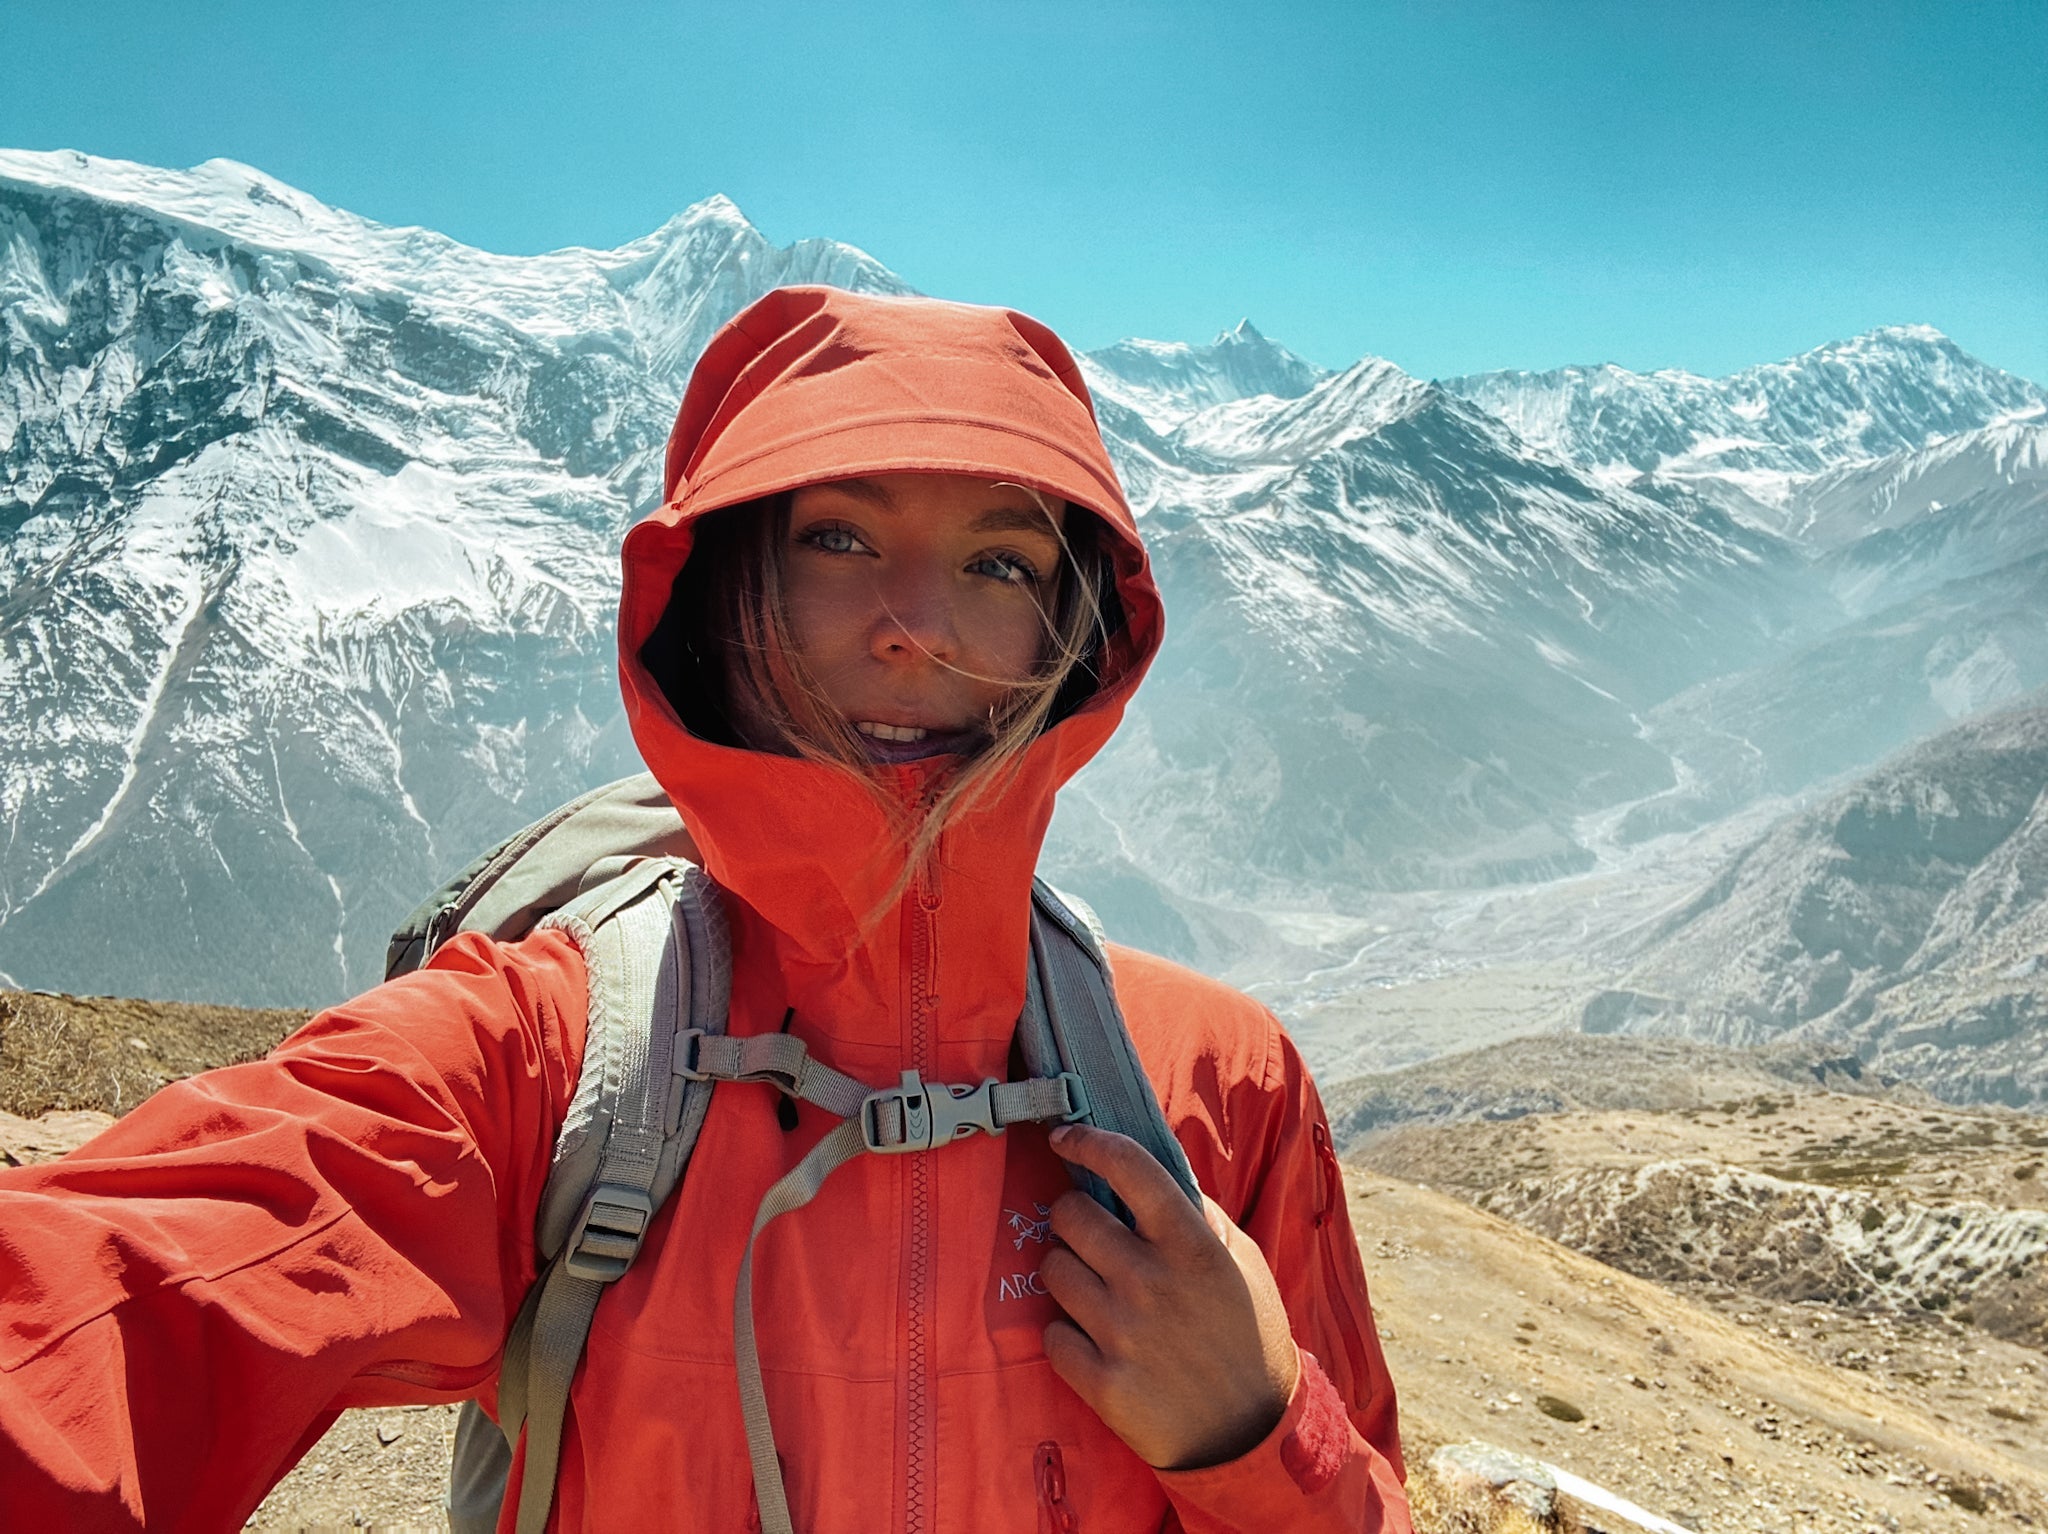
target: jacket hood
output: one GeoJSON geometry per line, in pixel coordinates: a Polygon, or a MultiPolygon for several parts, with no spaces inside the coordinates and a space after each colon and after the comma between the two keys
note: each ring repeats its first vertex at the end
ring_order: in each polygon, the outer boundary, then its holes
{"type": "MultiPolygon", "coordinates": [[[[1093,514],[1107,534],[1123,621],[1100,661],[1097,693],[1033,742],[1014,778],[950,824],[938,852],[944,878],[968,883],[972,906],[1002,913],[989,937],[1022,941],[1025,896],[1057,790],[1107,741],[1162,638],[1163,612],[1134,523],[1096,424],[1089,393],[1067,348],[1045,325],[1013,311],[914,298],[864,296],[820,286],[776,289],[743,311],[713,338],[692,374],[667,448],[663,505],[627,534],[619,630],[621,683],[637,748],[688,824],[709,873],[819,962],[837,962],[901,872],[900,845],[887,813],[866,788],[831,766],[718,744],[690,733],[641,659],[691,549],[694,522],[707,513],[818,482],[892,472],[951,473],[1012,482],[1058,497],[1093,514]]],[[[906,795],[916,795],[933,769],[925,762],[888,770],[906,795]]]]}

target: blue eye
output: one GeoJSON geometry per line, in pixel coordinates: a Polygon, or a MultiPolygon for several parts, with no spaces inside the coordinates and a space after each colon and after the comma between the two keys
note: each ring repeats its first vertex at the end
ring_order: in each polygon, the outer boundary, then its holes
{"type": "Polygon", "coordinates": [[[866,551],[866,547],[852,528],[835,524],[826,524],[808,529],[800,534],[797,541],[830,554],[852,554],[866,551]]]}
{"type": "Polygon", "coordinates": [[[1007,584],[1034,585],[1039,581],[1038,571],[1028,561],[1017,555],[1006,553],[993,553],[980,556],[968,567],[1007,584]]]}

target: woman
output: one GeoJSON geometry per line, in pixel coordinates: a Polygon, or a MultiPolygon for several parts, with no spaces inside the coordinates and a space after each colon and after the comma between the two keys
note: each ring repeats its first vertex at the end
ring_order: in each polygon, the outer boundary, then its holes
{"type": "MultiPolygon", "coordinates": [[[[716,336],[694,373],[670,444],[665,505],[627,537],[620,633],[622,683],[634,738],[725,894],[733,931],[732,1032],[796,1031],[821,1061],[868,1082],[1005,1078],[1022,994],[1030,882],[1056,790],[1106,741],[1160,641],[1161,607],[1077,369],[1050,331],[1008,311],[789,288],[755,303],[716,336]]],[[[1235,992],[1150,956],[1115,949],[1116,989],[1147,1071],[1211,1205],[1196,1212],[1129,1140],[1081,1127],[973,1138],[928,1154],[861,1158],[762,1238],[754,1275],[761,1356],[796,1529],[826,1531],[1406,1530],[1393,1408],[1319,1101],[1271,1015],[1235,992]],[[1129,1231],[1072,1190],[1062,1158],[1105,1175],[1137,1216],[1129,1231]]],[[[232,1528],[343,1406],[492,1396],[497,1350],[535,1274],[533,1224],[554,1133],[578,1077],[586,1004],[581,958],[559,932],[511,943],[460,937],[421,970],[320,1015],[265,1060],[172,1085],[71,1158],[0,1179],[0,1527],[232,1528]]],[[[720,1088],[682,1185],[599,1310],[570,1400],[552,1526],[734,1531],[758,1524],[737,1402],[730,1298],[755,1203],[829,1127],[818,1110],[780,1111],[772,1093],[720,1088]]]]}

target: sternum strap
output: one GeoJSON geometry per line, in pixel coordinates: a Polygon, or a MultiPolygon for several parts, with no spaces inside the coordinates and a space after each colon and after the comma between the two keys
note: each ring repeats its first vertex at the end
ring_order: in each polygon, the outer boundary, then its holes
{"type": "Polygon", "coordinates": [[[810,1059],[803,1041],[785,1033],[737,1037],[706,1035],[678,1038],[676,1071],[693,1079],[763,1082],[834,1112],[843,1120],[764,1194],[752,1226],[739,1271],[734,1302],[734,1328],[738,1387],[763,1534],[794,1534],[767,1404],[754,1317],[753,1266],[757,1239],[773,1220],[812,1201],[833,1171],[865,1152],[889,1154],[933,1149],[978,1130],[996,1135],[1013,1122],[1065,1122],[1081,1117],[1088,1107],[1077,1077],[1061,1076],[1014,1082],[985,1081],[974,1087],[924,1083],[917,1072],[905,1072],[898,1087],[878,1090],[810,1059]]]}

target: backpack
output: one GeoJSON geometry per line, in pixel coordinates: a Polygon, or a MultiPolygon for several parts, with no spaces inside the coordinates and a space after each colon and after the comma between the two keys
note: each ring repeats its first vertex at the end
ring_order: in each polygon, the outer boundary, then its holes
{"type": "MultiPolygon", "coordinates": [[[[528,1441],[516,1525],[521,1534],[541,1534],[551,1509],[569,1390],[599,1299],[632,1263],[655,1214],[681,1179],[718,1082],[757,1082],[824,1107],[843,1121],[763,1196],[741,1266],[735,1299],[735,1341],[742,1407],[763,1534],[793,1534],[761,1378],[753,1315],[753,1244],[769,1221],[808,1202],[834,1169],[861,1153],[926,1153],[973,1132],[1000,1134],[1010,1123],[1084,1122],[1123,1132],[1143,1143],[1198,1205],[1201,1194],[1134,1050],[1115,999],[1099,925],[1083,903],[1034,880],[1024,1008],[1015,1039],[1027,1079],[960,1084],[925,1083],[914,1070],[880,1089],[821,1065],[790,1033],[727,1037],[731,950],[718,888],[691,860],[684,824],[651,774],[639,774],[590,791],[505,840],[428,898],[391,937],[386,978],[412,971],[457,932],[480,932],[509,943],[543,927],[566,931],[582,953],[589,979],[589,1025],[583,1066],[555,1145],[536,1227],[542,1269],[509,1330],[501,1358],[498,1423],[467,1401],[458,1425],[448,1501],[453,1534],[495,1531],[521,1426],[528,1441]]],[[[1069,1166],[1077,1184],[1128,1223],[1129,1214],[1101,1179],[1069,1166]]]]}

